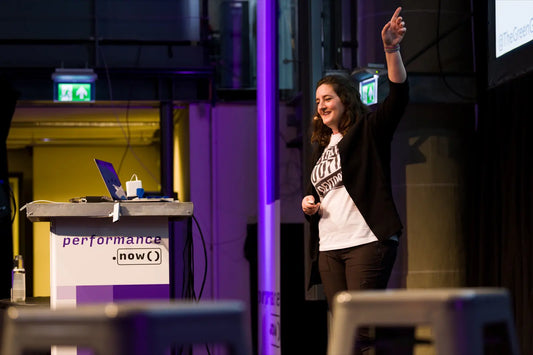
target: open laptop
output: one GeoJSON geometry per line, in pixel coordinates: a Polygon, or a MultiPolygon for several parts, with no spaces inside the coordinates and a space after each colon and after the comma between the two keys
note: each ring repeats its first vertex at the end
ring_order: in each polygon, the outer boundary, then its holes
{"type": "Polygon", "coordinates": [[[119,179],[115,169],[112,163],[97,159],[94,159],[106,186],[113,200],[127,200],[127,196],[125,192],[119,179]]]}

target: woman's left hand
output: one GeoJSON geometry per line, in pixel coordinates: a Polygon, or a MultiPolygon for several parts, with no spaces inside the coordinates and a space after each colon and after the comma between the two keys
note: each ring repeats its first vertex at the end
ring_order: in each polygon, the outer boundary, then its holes
{"type": "Polygon", "coordinates": [[[386,46],[395,46],[399,44],[402,40],[406,32],[405,22],[403,21],[403,17],[399,16],[402,9],[401,7],[398,7],[394,13],[391,19],[383,28],[381,33],[382,37],[383,44],[386,46]]]}

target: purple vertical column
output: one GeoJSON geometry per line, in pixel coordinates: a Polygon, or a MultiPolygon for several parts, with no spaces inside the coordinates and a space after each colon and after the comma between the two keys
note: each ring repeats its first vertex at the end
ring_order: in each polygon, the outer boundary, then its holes
{"type": "Polygon", "coordinates": [[[277,0],[258,0],[257,5],[257,127],[258,149],[258,320],[258,341],[259,353],[263,355],[276,354],[281,354],[280,303],[279,238],[280,234],[279,201],[278,147],[277,134],[278,130],[277,45],[277,0]]]}

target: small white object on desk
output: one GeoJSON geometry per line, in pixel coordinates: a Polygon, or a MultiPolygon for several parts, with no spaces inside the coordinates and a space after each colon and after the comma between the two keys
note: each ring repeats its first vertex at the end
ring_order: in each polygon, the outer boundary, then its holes
{"type": "Polygon", "coordinates": [[[131,180],[126,182],[126,186],[127,196],[128,198],[133,197],[137,197],[137,190],[138,188],[142,188],[142,181],[137,178],[136,174],[133,174],[131,180]],[[135,178],[135,180],[132,179],[135,178]]]}

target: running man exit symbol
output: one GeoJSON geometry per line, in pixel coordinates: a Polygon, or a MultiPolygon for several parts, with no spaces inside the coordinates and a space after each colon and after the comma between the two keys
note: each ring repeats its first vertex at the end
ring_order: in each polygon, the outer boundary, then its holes
{"type": "Polygon", "coordinates": [[[58,96],[55,101],[66,102],[86,102],[91,101],[91,93],[92,89],[91,87],[92,83],[58,83],[58,88],[57,92],[58,96]]]}

